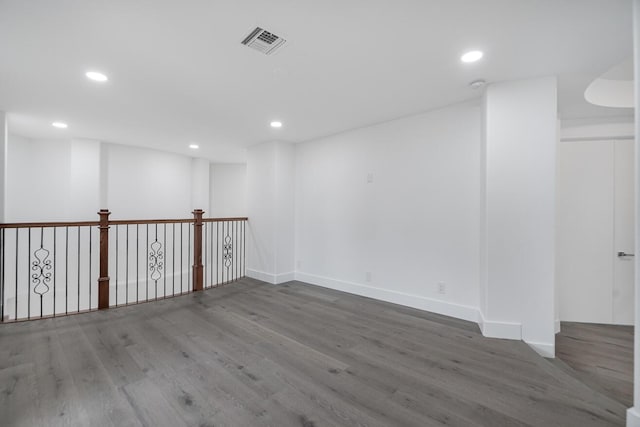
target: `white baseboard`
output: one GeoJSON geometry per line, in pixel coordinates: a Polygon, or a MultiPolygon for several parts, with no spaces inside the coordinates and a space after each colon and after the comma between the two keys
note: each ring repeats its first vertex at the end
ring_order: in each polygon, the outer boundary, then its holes
{"type": "Polygon", "coordinates": [[[555,344],[542,343],[534,342],[529,342],[525,341],[525,343],[529,345],[536,352],[543,357],[548,358],[555,358],[555,344]]]}
{"type": "Polygon", "coordinates": [[[276,284],[280,284],[288,282],[295,280],[295,272],[291,271],[291,272],[277,274],[275,277],[276,277],[276,284]]]}
{"type": "Polygon", "coordinates": [[[486,337],[493,338],[520,340],[522,339],[522,327],[520,323],[494,321],[485,319],[482,313],[480,312],[477,320],[483,335],[486,337]]]}
{"type": "Polygon", "coordinates": [[[416,295],[403,293],[350,282],[299,272],[295,272],[295,279],[304,282],[349,293],[393,303],[465,320],[476,322],[478,318],[478,311],[476,307],[462,305],[439,300],[416,295]]]}
{"type": "Polygon", "coordinates": [[[627,409],[626,427],[640,427],[640,414],[636,409],[635,407],[634,407],[627,409]]]}
{"type": "Polygon", "coordinates": [[[269,273],[251,269],[246,269],[246,274],[248,277],[263,281],[272,284],[280,284],[295,280],[295,272],[290,272],[277,274],[269,273]]]}

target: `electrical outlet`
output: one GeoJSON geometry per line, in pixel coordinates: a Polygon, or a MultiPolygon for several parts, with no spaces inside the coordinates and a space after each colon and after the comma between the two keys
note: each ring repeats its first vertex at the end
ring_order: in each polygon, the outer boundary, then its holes
{"type": "Polygon", "coordinates": [[[373,183],[373,179],[374,179],[373,173],[368,173],[367,176],[367,183],[373,183]]]}
{"type": "Polygon", "coordinates": [[[441,294],[446,294],[446,286],[445,282],[438,282],[437,285],[438,293],[441,294]]]}
{"type": "Polygon", "coordinates": [[[371,282],[372,280],[372,273],[370,272],[366,272],[365,275],[365,281],[367,282],[371,282]]]}

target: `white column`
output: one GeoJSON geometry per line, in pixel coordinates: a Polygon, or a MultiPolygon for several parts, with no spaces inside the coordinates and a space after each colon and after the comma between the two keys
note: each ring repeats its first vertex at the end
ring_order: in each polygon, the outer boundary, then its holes
{"type": "Polygon", "coordinates": [[[483,255],[481,323],[484,336],[523,340],[544,356],[553,358],[555,351],[555,335],[554,331],[555,305],[554,290],[555,160],[557,137],[557,85],[555,76],[530,80],[501,83],[489,86],[485,95],[484,182],[483,255]]]}
{"type": "Polygon", "coordinates": [[[8,144],[8,129],[6,113],[0,110],[0,222],[5,222],[6,220],[7,184],[7,166],[8,144]]]}
{"type": "MultiPolygon", "coordinates": [[[[634,347],[634,406],[627,411],[627,427],[640,427],[640,256],[635,256],[635,308],[634,347]]],[[[640,0],[634,0],[633,7],[633,29],[634,51],[634,60],[635,122],[636,147],[638,138],[640,134],[640,114],[639,110],[640,102],[640,0]]],[[[640,150],[636,149],[635,152],[636,205],[635,210],[636,219],[635,224],[635,253],[640,255],[640,150]]]]}
{"type": "MultiPolygon", "coordinates": [[[[210,183],[210,163],[207,159],[197,158],[192,158],[191,179],[191,209],[202,209],[206,211],[209,207],[210,183]]],[[[210,213],[205,212],[205,217],[209,217],[210,213]]]]}
{"type": "Polygon", "coordinates": [[[270,142],[251,147],[247,153],[247,211],[249,219],[249,227],[247,231],[247,275],[274,284],[283,283],[294,279],[294,177],[295,153],[293,144],[281,142],[270,142]]]}

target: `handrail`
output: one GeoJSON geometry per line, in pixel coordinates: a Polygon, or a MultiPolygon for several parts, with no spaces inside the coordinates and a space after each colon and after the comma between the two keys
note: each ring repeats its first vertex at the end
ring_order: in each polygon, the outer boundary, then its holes
{"type": "Polygon", "coordinates": [[[0,223],[0,229],[17,228],[39,228],[62,227],[91,226],[99,226],[99,221],[77,221],[75,222],[40,222],[18,223],[0,223]]]}
{"type": "Polygon", "coordinates": [[[203,218],[202,221],[205,222],[215,222],[236,221],[248,221],[248,217],[224,217],[220,218],[203,218]]]}
{"type": "MultiPolygon", "coordinates": [[[[64,221],[60,222],[36,222],[14,223],[0,223],[0,229],[15,228],[39,228],[62,227],[92,226],[96,226],[100,225],[99,221],[64,221]]],[[[195,220],[191,217],[186,219],[160,219],[138,220],[109,220],[109,225],[121,225],[150,224],[186,223],[193,223],[195,220]]],[[[247,221],[249,217],[220,217],[218,218],[203,218],[202,222],[214,222],[237,221],[247,221]]]]}
{"type": "Polygon", "coordinates": [[[160,219],[138,220],[109,220],[109,224],[114,225],[125,225],[130,224],[128,225],[143,224],[155,224],[178,223],[193,223],[195,219],[191,218],[192,219],[160,219]]]}

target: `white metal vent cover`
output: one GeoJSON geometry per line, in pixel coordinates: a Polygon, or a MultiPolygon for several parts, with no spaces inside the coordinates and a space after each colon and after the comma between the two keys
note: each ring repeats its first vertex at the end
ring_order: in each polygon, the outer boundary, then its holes
{"type": "Polygon", "coordinates": [[[267,55],[272,54],[282,47],[286,41],[285,39],[274,34],[259,27],[256,27],[241,43],[251,48],[259,51],[267,55]]]}

